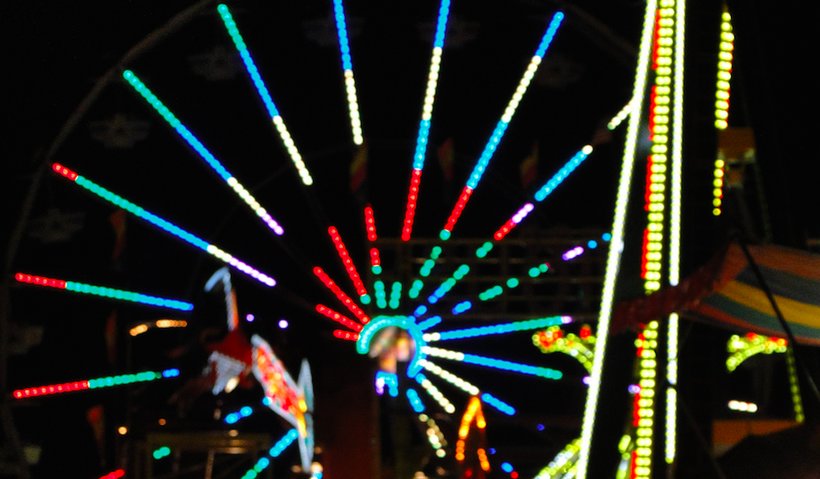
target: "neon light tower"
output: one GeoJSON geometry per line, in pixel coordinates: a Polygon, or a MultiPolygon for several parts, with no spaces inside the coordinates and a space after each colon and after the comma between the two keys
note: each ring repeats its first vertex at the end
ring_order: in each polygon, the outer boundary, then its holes
{"type": "MultiPolygon", "coordinates": [[[[640,120],[644,114],[648,116],[650,140],[650,152],[646,162],[646,180],[645,199],[646,225],[643,236],[641,274],[647,294],[659,289],[665,284],[676,285],[679,280],[683,81],[683,57],[685,4],[684,0],[647,1],[633,93],[633,114],[630,118],[622,164],[612,230],[612,246],[609,251],[590,382],[584,414],[577,471],[577,478],[587,478],[602,374],[614,294],[624,241],[624,229],[632,174],[635,166],[640,120]],[[647,108],[643,104],[648,91],[647,108]]],[[[652,478],[656,460],[655,420],[661,394],[665,393],[666,428],[664,459],[670,464],[674,462],[676,452],[675,448],[678,316],[674,314],[668,318],[668,327],[663,329],[658,321],[649,322],[641,333],[637,342],[640,390],[636,394],[634,421],[636,446],[632,453],[629,478],[652,478]],[[659,339],[664,329],[667,333],[666,369],[664,373],[670,386],[665,392],[658,387],[660,360],[659,339]]]]}

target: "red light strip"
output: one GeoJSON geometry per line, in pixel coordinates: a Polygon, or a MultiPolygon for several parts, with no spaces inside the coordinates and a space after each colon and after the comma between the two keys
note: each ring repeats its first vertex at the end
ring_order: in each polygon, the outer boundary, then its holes
{"type": "Polygon", "coordinates": [[[370,258],[371,266],[380,266],[380,254],[378,248],[374,247],[370,249],[370,258]]]}
{"type": "Polygon", "coordinates": [[[105,475],[100,477],[99,479],[119,479],[125,476],[125,470],[123,469],[117,469],[105,475]]]}
{"type": "Polygon", "coordinates": [[[422,173],[422,169],[414,169],[412,173],[408,195],[402,232],[402,241],[410,241],[413,226],[419,191],[419,187],[422,173]]]}
{"type": "Polygon", "coordinates": [[[327,288],[331,290],[334,294],[348,309],[352,313],[364,324],[368,323],[370,319],[347,294],[344,293],[329,276],[325,273],[321,267],[317,266],[313,268],[313,272],[327,288]]]}
{"type": "MultiPolygon", "coordinates": [[[[374,212],[373,208],[368,204],[364,209],[365,224],[368,241],[372,243],[377,240],[377,235],[374,212]]],[[[380,253],[377,247],[371,247],[369,254],[371,267],[380,266],[380,253]]]]}
{"type": "Polygon", "coordinates": [[[358,332],[362,330],[362,325],[353,321],[345,316],[321,304],[317,304],[315,310],[326,317],[343,325],[354,331],[358,332]]]}
{"type": "Polygon", "coordinates": [[[493,237],[497,241],[502,240],[508,233],[514,229],[517,223],[511,218],[500,228],[495,232],[493,237]]]}
{"type": "Polygon", "coordinates": [[[328,231],[335,248],[345,268],[348,275],[351,280],[358,295],[362,296],[367,294],[367,291],[342,239],[337,228],[333,226],[329,226],[328,231]]]}
{"type": "Polygon", "coordinates": [[[66,282],[67,281],[22,273],[15,273],[15,279],[19,282],[54,288],[61,289],[66,289],[66,282]]]}
{"type": "Polygon", "coordinates": [[[52,168],[54,171],[72,181],[76,181],[76,180],[79,175],[75,172],[65,167],[58,163],[53,163],[52,168]]]}
{"type": "Polygon", "coordinates": [[[460,195],[448,219],[444,230],[451,233],[470,198],[472,191],[471,187],[465,186],[460,195]]]}
{"type": "Polygon", "coordinates": [[[84,390],[89,390],[89,381],[87,380],[51,385],[26,388],[13,391],[13,397],[17,399],[58,394],[84,390]]]}
{"type": "Polygon", "coordinates": [[[374,212],[373,208],[368,204],[364,209],[364,213],[366,229],[367,237],[368,241],[373,242],[377,240],[377,234],[376,230],[374,212]]]}
{"type": "Polygon", "coordinates": [[[340,339],[354,341],[358,341],[359,334],[346,331],[342,330],[333,330],[333,336],[340,339]]]}

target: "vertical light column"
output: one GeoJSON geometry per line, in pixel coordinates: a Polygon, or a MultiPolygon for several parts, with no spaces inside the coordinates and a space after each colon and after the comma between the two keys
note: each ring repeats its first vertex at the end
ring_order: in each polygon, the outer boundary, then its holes
{"type": "Polygon", "coordinates": [[[629,118],[615,204],[611,242],[608,253],[597,328],[596,333],[597,338],[587,396],[585,401],[576,478],[583,479],[587,477],[594,425],[595,425],[601,380],[614,298],[614,291],[620,266],[622,250],[624,243],[624,228],[636,152],[644,93],[646,83],[653,29],[657,5],[655,0],[648,0],[646,8],[633,89],[633,113],[629,118]]]}
{"type": "MultiPolygon", "coordinates": [[[[685,0],[677,0],[675,8],[675,34],[673,92],[671,166],[669,255],[669,284],[674,287],[680,282],[681,227],[683,135],[685,34],[685,0]]],[[[673,464],[676,458],[677,446],[677,406],[679,317],[677,313],[671,313],[668,319],[666,380],[668,385],[666,392],[664,458],[667,464],[673,464]]]]}
{"type": "MultiPolygon", "coordinates": [[[[655,77],[650,96],[649,122],[651,146],[647,164],[645,203],[647,222],[643,240],[641,273],[644,280],[644,290],[648,295],[660,289],[663,276],[662,270],[667,197],[666,190],[670,149],[672,102],[672,80],[675,69],[674,58],[675,46],[675,0],[660,0],[655,29],[654,62],[655,77]]],[[[657,337],[660,321],[654,320],[646,325],[638,359],[640,390],[635,406],[636,446],[633,455],[630,477],[636,479],[644,479],[652,477],[656,396],[658,392],[656,378],[658,369],[657,354],[657,337]]]]}
{"type": "MultiPolygon", "coordinates": [[[[728,127],[730,100],[730,89],[733,61],[734,38],[730,12],[725,4],[721,16],[720,36],[717,71],[717,76],[715,98],[715,128],[722,131],[728,127]]],[[[724,189],[725,161],[719,154],[714,164],[712,212],[714,216],[720,216],[722,212],[723,194],[724,189]]]]}

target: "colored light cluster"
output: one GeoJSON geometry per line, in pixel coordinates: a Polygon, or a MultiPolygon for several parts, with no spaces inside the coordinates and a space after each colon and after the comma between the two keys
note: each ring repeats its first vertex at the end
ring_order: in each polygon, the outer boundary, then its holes
{"type": "Polygon", "coordinates": [[[442,0],[439,8],[433,47],[422,110],[422,114],[414,153],[412,171],[401,237],[403,241],[408,241],[411,236],[418,199],[420,183],[426,155],[435,97],[438,81],[447,23],[450,9],[450,0],[442,0]]]}
{"type": "Polygon", "coordinates": [[[396,374],[381,370],[376,373],[375,380],[375,388],[378,395],[383,395],[386,387],[389,395],[392,397],[398,397],[398,378],[396,374]]]}
{"type": "Polygon", "coordinates": [[[84,390],[98,389],[131,384],[141,382],[147,382],[166,378],[170,378],[179,376],[179,369],[167,369],[159,372],[151,371],[146,371],[137,373],[103,377],[66,383],[32,387],[16,390],[12,392],[12,396],[16,399],[24,399],[34,397],[53,395],[84,390]]]}
{"type": "Polygon", "coordinates": [[[358,295],[363,296],[367,295],[367,291],[345,245],[337,228],[331,225],[328,229],[329,235],[338,255],[342,261],[346,271],[351,280],[358,295]]]}
{"type": "Polygon", "coordinates": [[[290,134],[285,125],[284,121],[275,105],[267,88],[259,73],[258,69],[253,60],[251,55],[227,6],[221,3],[217,9],[230,36],[242,60],[246,70],[250,77],[254,86],[263,102],[292,161],[303,184],[308,186],[313,184],[313,180],[290,134]]]}
{"type": "Polygon", "coordinates": [[[725,4],[721,17],[719,50],[718,57],[715,108],[715,127],[720,130],[728,128],[730,92],[733,63],[734,38],[731,15],[725,4]]]}
{"type": "Polygon", "coordinates": [[[593,349],[595,342],[595,338],[591,333],[591,328],[587,325],[582,326],[578,335],[571,333],[567,334],[558,326],[552,326],[533,335],[532,340],[535,346],[539,348],[543,353],[549,353],[558,352],[566,354],[574,358],[589,372],[591,371],[594,357],[593,349]]]}
{"type": "Polygon", "coordinates": [[[548,26],[535,53],[530,62],[503,114],[486,144],[463,189],[440,234],[441,240],[448,240],[470,197],[472,192],[478,185],[491,159],[502,139],[510,122],[514,116],[515,112],[551,43],[564,17],[563,12],[556,12],[548,26]]]}
{"type": "Polygon", "coordinates": [[[443,459],[446,455],[446,450],[447,442],[443,433],[434,419],[426,414],[423,413],[418,415],[418,420],[427,426],[426,433],[427,438],[437,457],[443,459]]]}
{"type": "Polygon", "coordinates": [[[271,287],[276,285],[276,281],[271,277],[261,272],[229,254],[216,246],[211,244],[133,203],[95,183],[58,163],[53,163],[53,170],[64,177],[74,182],[88,191],[171,234],[200,249],[220,260],[236,268],[260,282],[271,287]]]}
{"type": "Polygon", "coordinates": [[[129,329],[129,335],[133,337],[143,334],[152,328],[164,329],[173,328],[183,328],[187,327],[187,321],[183,320],[169,319],[161,319],[153,321],[141,323],[129,329]]]}
{"type": "Polygon", "coordinates": [[[342,0],[334,0],[333,4],[335,20],[340,51],[348,105],[349,114],[354,145],[363,145],[363,136],[355,83],[351,55],[351,51],[348,37],[346,17],[342,0]]]}
{"type": "Polygon", "coordinates": [[[787,340],[783,338],[776,338],[754,333],[748,333],[744,336],[732,335],[728,341],[727,346],[727,350],[730,354],[726,361],[726,367],[729,372],[733,371],[748,359],[758,354],[763,354],[786,353],[788,349],[787,340]]]}
{"type": "Polygon", "coordinates": [[[281,236],[285,233],[281,226],[250,193],[219,161],[167,107],[138,77],[132,70],[125,70],[122,76],[162,117],[200,156],[222,179],[265,223],[274,233],[281,236]]]}
{"type": "Polygon", "coordinates": [[[193,310],[193,304],[187,302],[153,296],[135,292],[71,281],[49,278],[19,272],[15,274],[15,280],[22,283],[54,288],[78,293],[104,297],[116,300],[126,301],[184,311],[189,311],[193,310]]]}
{"type": "Polygon", "coordinates": [[[570,323],[573,320],[568,316],[553,316],[543,318],[500,324],[455,330],[429,333],[424,334],[424,340],[430,342],[469,338],[491,335],[504,334],[521,331],[526,331],[570,323]]]}
{"type": "Polygon", "coordinates": [[[281,360],[277,357],[268,343],[258,335],[252,335],[251,340],[253,347],[253,373],[259,383],[262,387],[267,400],[266,405],[283,418],[295,426],[301,437],[307,437],[307,419],[308,407],[305,396],[305,392],[298,386],[294,382],[281,360]]]}
{"type": "Polygon", "coordinates": [[[576,464],[580,450],[580,439],[575,439],[562,449],[554,458],[551,462],[536,475],[534,479],[556,479],[564,477],[572,477],[571,474],[576,464]]]}
{"type": "MultiPolygon", "coordinates": [[[[458,438],[455,448],[455,457],[457,461],[461,463],[465,462],[465,455],[466,441],[471,431],[473,422],[479,434],[483,434],[486,427],[486,423],[481,406],[481,402],[478,397],[472,396],[469,401],[466,410],[462,417],[458,431],[458,438]]],[[[477,453],[479,456],[479,463],[482,470],[486,472],[490,472],[490,465],[485,450],[479,446],[477,453]],[[479,451],[483,452],[482,455],[479,451]]]]}

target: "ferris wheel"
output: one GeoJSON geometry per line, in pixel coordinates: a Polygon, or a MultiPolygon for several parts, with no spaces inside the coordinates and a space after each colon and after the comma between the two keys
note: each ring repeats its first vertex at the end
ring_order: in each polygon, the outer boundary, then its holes
{"type": "MultiPolygon", "coordinates": [[[[304,348],[314,368],[330,370],[336,353],[372,359],[374,393],[398,400],[425,434],[428,464],[449,460],[465,440],[445,434],[461,412],[483,409],[479,425],[505,421],[526,409],[534,396],[557,396],[569,378],[581,392],[600,381],[600,362],[589,364],[587,373],[565,373],[563,363],[540,354],[532,343],[532,334],[560,327],[587,331],[595,318],[578,309],[562,311],[542,298],[554,293],[551,274],[571,278],[573,264],[585,256],[602,258],[612,241],[608,262],[619,261],[627,183],[616,181],[615,159],[622,151],[611,142],[636,108],[643,84],[629,91],[633,69],[609,65],[606,74],[622,76],[616,81],[583,80],[600,54],[594,46],[572,50],[578,38],[561,8],[524,6],[516,16],[495,15],[498,5],[463,6],[444,0],[435,5],[371,8],[335,0],[326,5],[295,7],[203,2],[186,9],[131,50],[105,76],[77,111],[49,151],[41,189],[30,207],[55,221],[73,208],[87,212],[70,244],[72,257],[60,259],[61,241],[45,226],[42,241],[22,247],[14,280],[31,295],[20,302],[29,307],[42,287],[81,294],[82,314],[100,314],[97,302],[123,304],[120,314],[160,333],[166,328],[195,329],[201,313],[202,285],[217,268],[227,267],[238,302],[227,297],[230,329],[257,329],[250,345],[268,369],[255,375],[264,388],[292,394],[266,396],[281,417],[298,417],[299,401],[312,394],[306,379],[297,385],[262,336],[282,334],[286,323],[317,339],[304,348]],[[584,213],[598,213],[593,225],[565,241],[544,246],[545,224],[585,225],[584,213]],[[80,123],[89,126],[87,138],[73,131],[80,123]],[[530,302],[514,301],[525,289],[530,302]],[[278,373],[279,389],[269,384],[278,373]]],[[[58,393],[175,379],[185,375],[168,357],[144,355],[138,359],[156,368],[15,389],[15,397],[22,401],[58,393]]],[[[263,459],[250,466],[244,477],[258,476],[293,443],[301,446],[300,469],[308,474],[313,457],[313,430],[295,418],[263,459]]],[[[478,447],[478,467],[511,477],[537,472],[518,468],[491,439],[478,447]]],[[[215,395],[246,367],[232,370],[228,353],[215,395]]],[[[617,268],[606,270],[610,297],[617,268]]],[[[543,467],[559,449],[544,451],[543,467]]],[[[635,139],[628,140],[625,155],[634,154],[635,139]]],[[[242,407],[232,424],[251,414],[242,407]]],[[[543,431],[545,424],[535,420],[529,429],[543,431]]]]}

